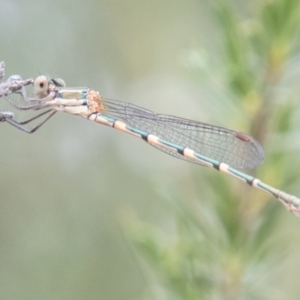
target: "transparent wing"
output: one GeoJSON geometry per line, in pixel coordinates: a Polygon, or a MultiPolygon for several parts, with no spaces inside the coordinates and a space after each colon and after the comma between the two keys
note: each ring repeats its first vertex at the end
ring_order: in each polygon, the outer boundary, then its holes
{"type": "MultiPolygon", "coordinates": [[[[261,164],[264,158],[264,153],[262,148],[258,142],[253,138],[243,133],[204,123],[167,115],[157,114],[151,111],[132,104],[116,100],[108,99],[102,99],[104,107],[104,114],[122,120],[129,125],[134,128],[150,133],[175,144],[192,149],[198,153],[215,160],[219,162],[223,162],[234,168],[241,169],[251,169],[261,164]]],[[[196,162],[177,153],[153,145],[154,147],[178,158],[192,162],[196,162]]]]}

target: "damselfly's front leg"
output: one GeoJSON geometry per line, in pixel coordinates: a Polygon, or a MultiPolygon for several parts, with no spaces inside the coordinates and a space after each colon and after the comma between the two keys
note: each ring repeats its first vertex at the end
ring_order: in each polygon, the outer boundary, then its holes
{"type": "Polygon", "coordinates": [[[10,105],[19,110],[37,110],[42,109],[49,106],[46,105],[46,104],[49,99],[43,99],[27,98],[23,98],[22,96],[22,100],[23,100],[29,104],[25,105],[26,106],[20,105],[11,100],[8,96],[3,97],[7,100],[10,105]],[[33,104],[32,102],[36,102],[36,103],[33,104]],[[38,104],[37,102],[38,101],[38,104]]]}

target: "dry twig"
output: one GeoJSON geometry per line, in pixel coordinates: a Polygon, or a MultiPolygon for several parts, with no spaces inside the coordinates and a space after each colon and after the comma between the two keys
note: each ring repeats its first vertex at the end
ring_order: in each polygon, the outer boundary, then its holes
{"type": "MultiPolygon", "coordinates": [[[[33,79],[22,80],[21,76],[19,75],[12,75],[5,81],[1,83],[1,82],[0,83],[0,97],[5,97],[10,94],[18,92],[19,93],[24,97],[26,96],[24,86],[28,85],[33,84],[33,79]]],[[[13,113],[9,111],[0,111],[0,122],[5,122],[8,118],[11,119],[15,116],[14,115],[13,113]]],[[[1,81],[5,74],[5,64],[2,60],[2,62],[0,62],[0,81],[1,81]]]]}

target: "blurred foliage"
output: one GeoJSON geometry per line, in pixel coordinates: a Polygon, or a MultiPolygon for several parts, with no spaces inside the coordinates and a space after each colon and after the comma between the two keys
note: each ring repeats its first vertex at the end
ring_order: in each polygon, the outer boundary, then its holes
{"type": "MultiPolygon", "coordinates": [[[[182,192],[178,191],[174,182],[162,179],[155,183],[159,192],[168,200],[171,207],[170,213],[174,214],[175,225],[171,232],[164,232],[144,223],[135,220],[128,233],[130,238],[151,266],[154,273],[158,275],[167,299],[281,299],[292,295],[279,284],[281,278],[290,277],[282,269],[289,238],[280,234],[281,221],[295,216],[288,215],[280,204],[266,195],[207,169],[208,177],[204,178],[194,175],[193,189],[197,192],[189,198],[182,192]]],[[[243,119],[241,124],[267,149],[266,161],[258,173],[259,178],[277,187],[282,187],[300,192],[300,187],[293,185],[300,178],[300,174],[292,158],[296,152],[291,143],[295,134],[299,115],[296,89],[287,78],[291,78],[294,70],[299,67],[299,58],[295,55],[299,50],[300,2],[296,0],[279,0],[251,1],[252,7],[244,7],[243,12],[230,5],[228,1],[217,0],[211,2],[219,26],[223,56],[222,60],[213,59],[209,61],[218,61],[219,72],[214,74],[212,87],[219,78],[227,97],[233,99],[234,103],[243,119]]]]}

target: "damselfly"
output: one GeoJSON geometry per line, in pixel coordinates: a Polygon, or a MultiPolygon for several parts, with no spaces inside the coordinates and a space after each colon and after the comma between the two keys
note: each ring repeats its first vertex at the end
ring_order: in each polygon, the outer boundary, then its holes
{"type": "Polygon", "coordinates": [[[44,76],[38,76],[34,82],[34,89],[37,97],[24,99],[26,104],[22,106],[18,105],[8,98],[7,99],[12,105],[21,110],[38,110],[46,108],[49,109],[28,120],[20,122],[10,118],[10,124],[24,131],[31,133],[35,131],[58,111],[80,116],[98,123],[114,128],[142,139],[154,147],[178,158],[212,168],[235,177],[255,188],[263,190],[276,198],[290,211],[300,217],[300,199],[295,196],[290,195],[271,186],[254,177],[241,172],[237,169],[248,169],[256,167],[263,161],[264,153],[259,143],[253,138],[247,134],[204,123],[167,115],[157,114],[151,111],[129,103],[100,97],[99,92],[86,88],[67,88],[62,80],[54,79],[49,80],[44,76]],[[24,125],[47,114],[46,118],[29,131],[24,125]]]}

